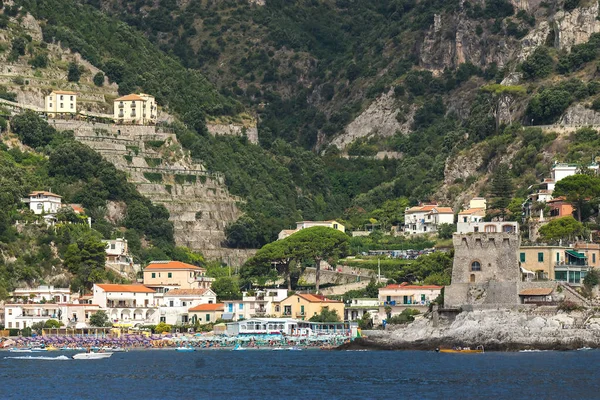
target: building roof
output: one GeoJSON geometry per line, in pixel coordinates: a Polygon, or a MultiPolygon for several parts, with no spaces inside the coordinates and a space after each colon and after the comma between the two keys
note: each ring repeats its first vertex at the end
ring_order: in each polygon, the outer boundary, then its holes
{"type": "Polygon", "coordinates": [[[130,95],[123,96],[119,98],[115,99],[115,101],[143,101],[144,99],[138,95],[136,94],[128,94],[130,95]]]}
{"type": "Polygon", "coordinates": [[[344,303],[341,301],[333,300],[329,299],[322,295],[312,294],[299,294],[297,293],[296,295],[310,302],[315,302],[320,303],[324,302],[331,303],[344,303]]]}
{"type": "Polygon", "coordinates": [[[143,285],[137,284],[99,284],[95,285],[102,289],[106,292],[121,292],[142,293],[155,293],[155,291],[143,285]]]}
{"type": "Polygon", "coordinates": [[[72,208],[75,213],[83,214],[85,213],[84,209],[81,205],[77,204],[68,204],[68,206],[72,208]]]}
{"type": "Polygon", "coordinates": [[[144,269],[147,270],[188,270],[205,271],[205,269],[200,267],[178,261],[153,261],[144,269]]]}
{"type": "Polygon", "coordinates": [[[41,194],[47,196],[51,196],[61,198],[61,196],[51,192],[47,191],[34,191],[29,194],[30,198],[32,196],[36,196],[41,194]]]}
{"type": "Polygon", "coordinates": [[[68,91],[56,90],[51,93],[57,94],[70,95],[77,95],[77,93],[76,92],[68,91]]]}
{"type": "Polygon", "coordinates": [[[439,213],[454,213],[452,208],[450,207],[436,207],[431,211],[436,211],[439,213]]]}
{"type": "Polygon", "coordinates": [[[201,288],[203,289],[197,288],[199,289],[174,289],[164,293],[164,296],[168,296],[189,295],[198,295],[200,296],[206,294],[209,290],[210,289],[201,288]]]}
{"type": "Polygon", "coordinates": [[[470,215],[481,212],[485,212],[485,209],[481,208],[469,208],[469,209],[459,212],[459,215],[470,215]]]}
{"type": "Polygon", "coordinates": [[[529,288],[531,289],[526,289],[521,291],[519,294],[521,296],[542,296],[549,295],[553,292],[553,288],[529,288]]]}
{"type": "Polygon", "coordinates": [[[201,304],[189,309],[188,311],[223,311],[224,309],[224,303],[216,303],[214,304],[201,304]]]}
{"type": "Polygon", "coordinates": [[[388,285],[385,287],[380,289],[380,290],[385,289],[406,290],[424,289],[429,290],[440,290],[444,287],[443,286],[431,285],[422,285],[424,286],[416,285],[410,285],[406,282],[404,282],[400,284],[392,284],[388,285]]]}
{"type": "Polygon", "coordinates": [[[436,210],[441,213],[449,212],[453,213],[452,209],[449,207],[441,207],[436,204],[424,204],[426,205],[416,206],[412,207],[406,210],[405,213],[424,212],[426,212],[436,210]]]}
{"type": "Polygon", "coordinates": [[[297,229],[285,229],[281,231],[280,234],[282,233],[287,234],[292,234],[298,231],[297,229]]]}

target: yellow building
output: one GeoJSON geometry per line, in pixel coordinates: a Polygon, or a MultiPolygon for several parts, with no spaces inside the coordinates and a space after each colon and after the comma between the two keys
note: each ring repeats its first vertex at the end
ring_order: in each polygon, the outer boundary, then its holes
{"type": "Polygon", "coordinates": [[[62,91],[58,90],[50,93],[49,95],[45,97],[45,110],[50,118],[54,118],[60,115],[69,114],[75,115],[77,112],[77,93],[69,91],[62,91]]]}
{"type": "Polygon", "coordinates": [[[143,281],[145,285],[154,289],[159,293],[163,293],[171,289],[187,289],[210,288],[213,278],[206,277],[206,269],[189,264],[177,261],[153,261],[143,270],[143,281]]]}
{"type": "Polygon", "coordinates": [[[316,315],[320,314],[322,309],[325,307],[332,311],[336,311],[341,321],[344,317],[344,303],[340,301],[331,300],[321,295],[307,294],[294,294],[279,302],[273,302],[273,315],[280,317],[294,318],[296,319],[307,320],[316,315]]]}
{"type": "Polygon", "coordinates": [[[117,123],[145,125],[155,124],[157,121],[157,106],[154,97],[150,95],[141,93],[142,94],[132,94],[121,97],[114,100],[114,118],[117,123]]]}
{"type": "Polygon", "coordinates": [[[199,322],[201,324],[205,324],[209,323],[214,322],[218,319],[222,318],[224,311],[224,303],[217,303],[215,304],[201,304],[189,309],[188,314],[189,320],[193,323],[199,322]]]}

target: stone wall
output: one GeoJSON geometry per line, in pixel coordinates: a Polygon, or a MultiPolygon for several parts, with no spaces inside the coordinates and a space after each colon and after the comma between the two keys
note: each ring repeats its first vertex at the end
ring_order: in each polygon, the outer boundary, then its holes
{"type": "Polygon", "coordinates": [[[247,126],[235,124],[207,124],[208,132],[215,136],[223,135],[232,136],[246,136],[249,142],[254,144],[258,144],[258,130],[256,126],[247,126]]]}

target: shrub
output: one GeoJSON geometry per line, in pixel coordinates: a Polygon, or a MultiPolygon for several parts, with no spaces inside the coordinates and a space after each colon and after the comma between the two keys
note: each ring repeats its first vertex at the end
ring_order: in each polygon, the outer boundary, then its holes
{"type": "Polygon", "coordinates": [[[558,310],[568,312],[576,311],[581,309],[583,308],[574,302],[569,300],[564,300],[560,302],[558,306],[558,310]]]}
{"type": "Polygon", "coordinates": [[[68,66],[68,75],[67,77],[69,82],[79,82],[82,73],[83,67],[78,64],[75,62],[70,62],[68,66]]]}
{"type": "Polygon", "coordinates": [[[549,53],[548,48],[541,46],[536,49],[521,65],[522,72],[525,79],[535,79],[547,77],[552,72],[553,66],[553,60],[549,53]]]}
{"type": "Polygon", "coordinates": [[[407,308],[401,312],[401,314],[394,316],[391,317],[386,320],[387,324],[405,324],[414,321],[414,315],[416,315],[420,314],[420,311],[415,309],[407,308]]]}
{"type": "Polygon", "coordinates": [[[29,62],[30,65],[35,68],[46,68],[49,62],[48,58],[46,54],[42,53],[38,54],[31,60],[29,62]]]}
{"type": "Polygon", "coordinates": [[[99,87],[103,86],[104,82],[104,75],[102,72],[98,72],[98,73],[94,75],[93,80],[94,84],[99,87]]]}

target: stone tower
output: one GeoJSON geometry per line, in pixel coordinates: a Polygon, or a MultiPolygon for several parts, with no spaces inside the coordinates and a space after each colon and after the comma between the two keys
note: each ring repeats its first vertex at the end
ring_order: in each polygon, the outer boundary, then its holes
{"type": "Polygon", "coordinates": [[[492,233],[482,232],[478,233],[454,234],[453,241],[455,252],[453,264],[451,285],[445,288],[444,307],[460,307],[464,305],[513,305],[519,303],[518,292],[518,286],[521,279],[521,273],[518,258],[518,250],[520,246],[520,236],[517,229],[516,232],[504,232],[492,233]]]}

